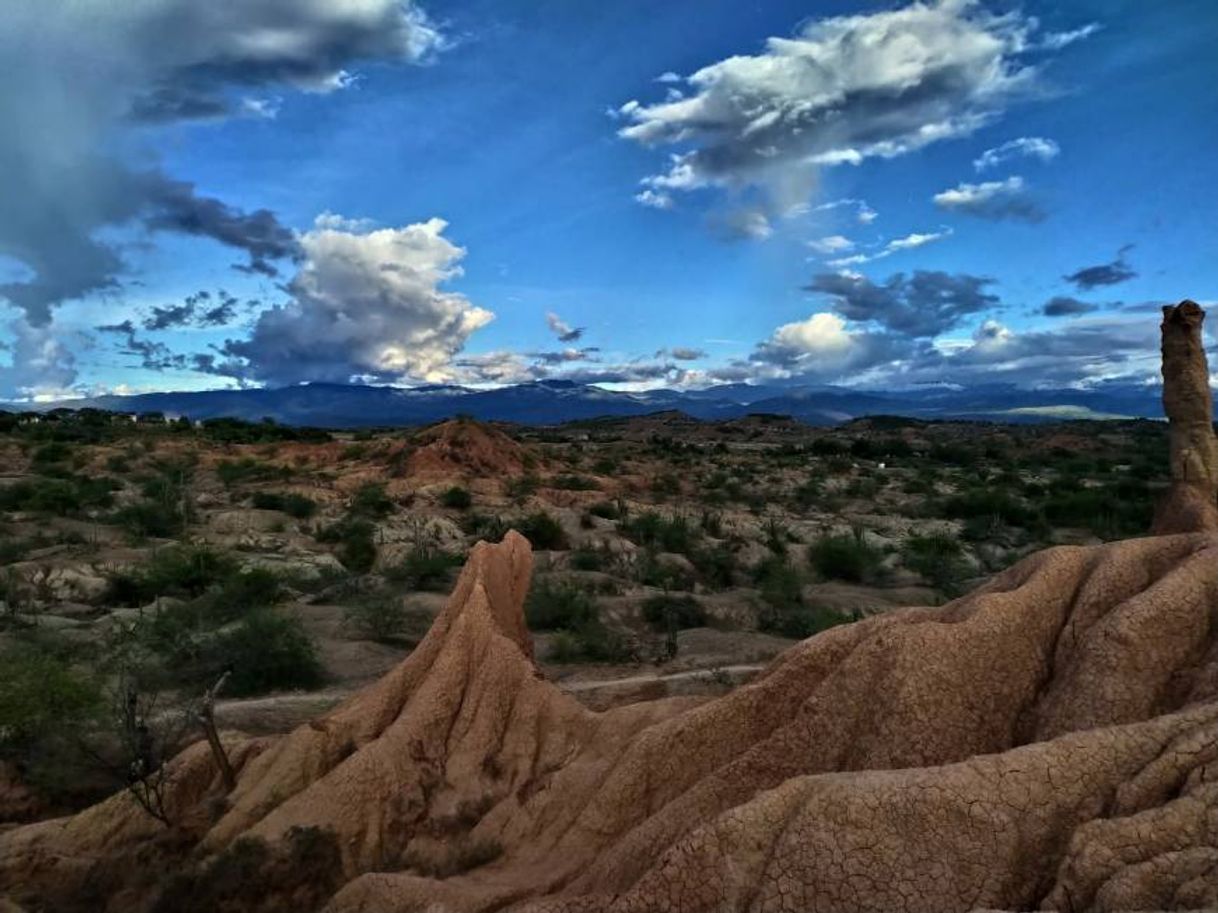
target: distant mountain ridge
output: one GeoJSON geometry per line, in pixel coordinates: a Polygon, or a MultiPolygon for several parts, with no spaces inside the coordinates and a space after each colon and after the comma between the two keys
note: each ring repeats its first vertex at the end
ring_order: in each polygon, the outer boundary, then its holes
{"type": "Polygon", "coordinates": [[[661,389],[637,392],[613,391],[565,380],[546,380],[486,390],[449,385],[434,385],[406,388],[317,383],[278,388],[113,395],[48,403],[7,405],[8,409],[46,411],[57,407],[102,409],[125,412],[156,412],[195,419],[230,417],[256,421],[268,417],[282,424],[338,428],[425,424],[462,414],[481,419],[545,425],[604,417],[626,417],[676,409],[702,420],[725,420],[753,413],[783,414],[814,425],[833,425],[865,416],[883,414],[928,419],[976,419],[1019,422],[1058,420],[1069,418],[1163,418],[1159,387],[1114,383],[1088,390],[1056,389],[1029,390],[999,383],[963,389],[936,386],[897,391],[859,390],[845,387],[729,384],[697,390],[661,389]]]}

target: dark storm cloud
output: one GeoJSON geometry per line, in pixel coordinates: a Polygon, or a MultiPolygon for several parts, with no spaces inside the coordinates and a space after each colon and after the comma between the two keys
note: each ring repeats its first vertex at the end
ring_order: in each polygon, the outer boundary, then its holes
{"type": "Polygon", "coordinates": [[[1073,273],[1062,277],[1081,290],[1086,291],[1097,287],[1114,285],[1135,278],[1138,274],[1127,261],[1127,255],[1134,245],[1128,244],[1120,248],[1115,259],[1110,262],[1094,266],[1081,268],[1073,273]]]}
{"type": "Polygon", "coordinates": [[[584,335],[585,327],[573,327],[553,312],[547,312],[546,317],[547,326],[555,335],[559,342],[570,343],[577,341],[584,335]]]}
{"type": "Polygon", "coordinates": [[[997,296],[986,291],[993,279],[971,275],[919,270],[908,276],[902,273],[893,274],[881,285],[877,285],[868,278],[854,274],[826,273],[815,276],[805,290],[830,296],[835,311],[848,320],[861,323],[873,323],[893,333],[913,338],[932,337],[956,326],[964,317],[993,308],[999,301],[997,296]]]}
{"type": "MultiPolygon", "coordinates": [[[[202,290],[184,298],[181,304],[154,306],[142,322],[144,328],[151,331],[160,331],[180,327],[195,326],[203,328],[225,326],[235,319],[239,302],[236,297],[221,288],[214,297],[209,291],[202,290]]],[[[252,300],[251,305],[258,304],[252,300]]]]}
{"type": "Polygon", "coordinates": [[[1092,312],[1098,309],[1098,305],[1067,296],[1054,296],[1042,307],[1042,314],[1047,317],[1061,317],[1076,316],[1092,312]]]}
{"type": "Polygon", "coordinates": [[[244,213],[215,198],[197,196],[191,183],[163,180],[149,191],[150,213],[145,222],[148,228],[210,238],[228,246],[245,251],[249,257],[248,270],[271,276],[278,275],[270,260],[299,257],[300,249],[294,233],[279,223],[274,214],[265,209],[244,213]]]}
{"type": "Polygon", "coordinates": [[[391,0],[333,3],[292,0],[246,0],[240,3],[200,3],[193,0],[142,0],[135,2],[47,4],[39,0],[9,0],[0,7],[0,55],[8,78],[0,79],[0,171],[5,185],[0,213],[0,253],[25,266],[25,276],[0,286],[0,298],[23,310],[30,325],[46,326],[57,304],[118,286],[125,267],[120,248],[101,232],[121,225],[204,236],[244,251],[249,259],[240,268],[272,276],[275,260],[295,256],[291,233],[267,210],[243,211],[145,165],[135,169],[117,150],[130,150],[141,135],[132,131],[133,121],[160,122],[266,112],[270,106],[258,93],[286,88],[320,92],[341,88],[352,80],[347,68],[369,59],[422,60],[445,45],[442,37],[415,5],[391,0]]]}

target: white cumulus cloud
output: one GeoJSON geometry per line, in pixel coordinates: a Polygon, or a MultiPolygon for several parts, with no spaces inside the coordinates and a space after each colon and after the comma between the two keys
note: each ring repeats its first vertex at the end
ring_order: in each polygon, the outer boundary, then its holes
{"type": "Polygon", "coordinates": [[[465,296],[440,288],[443,284],[462,273],[459,264],[466,252],[443,236],[447,223],[437,218],[399,228],[373,228],[326,214],[300,240],[304,261],[287,287],[291,300],[260,314],[248,339],[228,342],[223,353],[231,358],[224,369],[250,380],[286,384],[309,380],[343,382],[354,379],[444,381],[454,376],[451,362],[472,333],[494,319],[492,312],[473,305],[465,296]]]}

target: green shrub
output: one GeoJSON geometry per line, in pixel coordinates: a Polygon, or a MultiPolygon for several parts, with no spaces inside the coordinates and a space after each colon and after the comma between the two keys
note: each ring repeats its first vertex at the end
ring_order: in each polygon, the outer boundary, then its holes
{"type": "Polygon", "coordinates": [[[602,501],[593,504],[588,507],[588,514],[605,519],[613,520],[617,519],[623,514],[615,502],[602,501]]]}
{"type": "Polygon", "coordinates": [[[783,556],[771,555],[762,561],[754,570],[754,576],[764,603],[772,608],[781,612],[795,611],[803,606],[803,579],[796,568],[783,556]]]}
{"type": "Polygon", "coordinates": [[[338,545],[337,554],[344,567],[355,573],[368,573],[375,563],[377,555],[377,547],[374,540],[375,532],[375,525],[366,519],[346,519],[322,529],[317,534],[318,541],[338,545]]]}
{"type": "Polygon", "coordinates": [[[533,630],[550,630],[559,629],[574,630],[599,619],[599,610],[594,600],[585,590],[570,584],[556,584],[543,580],[534,583],[526,600],[525,615],[529,628],[533,630]]]}
{"type": "Polygon", "coordinates": [[[570,630],[560,630],[553,636],[547,657],[550,661],[558,663],[584,662],[599,663],[627,663],[637,659],[634,651],[623,634],[607,627],[596,618],[570,630]]]}
{"type": "Polygon", "coordinates": [[[725,589],[734,585],[738,567],[738,561],[731,547],[726,544],[716,544],[711,546],[696,549],[688,557],[695,568],[701,580],[706,586],[717,589],[725,589]]]}
{"type": "Polygon", "coordinates": [[[691,571],[677,563],[661,559],[653,549],[644,549],[636,562],[635,574],[637,581],[645,585],[657,587],[667,590],[689,590],[695,585],[695,577],[691,571]]]}
{"type": "Polygon", "coordinates": [[[179,545],[159,549],[141,566],[116,572],[110,576],[106,602],[111,605],[130,606],[146,605],[157,597],[171,597],[183,599],[193,599],[200,596],[210,588],[238,577],[239,565],[233,557],[204,546],[179,545]]]}
{"type": "Polygon", "coordinates": [[[279,467],[247,457],[243,457],[236,460],[219,460],[215,467],[216,475],[226,488],[230,488],[238,484],[255,481],[273,480],[285,476],[288,471],[279,467]]]}
{"type": "Polygon", "coordinates": [[[763,606],[758,619],[759,630],[794,639],[805,639],[830,628],[853,620],[836,611],[820,608],[799,607],[794,609],[782,610],[767,603],[763,606]]]}
{"type": "Polygon", "coordinates": [[[312,641],[298,619],[280,613],[272,609],[261,609],[247,615],[237,626],[218,637],[214,649],[216,660],[232,671],[227,691],[235,696],[248,696],[286,688],[314,688],[322,682],[323,672],[312,641]]]}
{"type": "Polygon", "coordinates": [[[361,485],[355,492],[352,498],[349,509],[351,514],[355,516],[374,518],[383,518],[392,512],[394,505],[387,495],[383,484],[375,482],[369,482],[361,485]]]}
{"type": "Polygon", "coordinates": [[[1024,526],[1033,519],[1033,513],[1004,489],[978,488],[961,492],[948,498],[943,502],[942,509],[943,516],[955,519],[969,520],[977,518],[990,518],[1009,526],[1024,526]]]}
{"type": "Polygon", "coordinates": [[[700,627],[706,625],[707,617],[702,605],[692,596],[664,593],[647,598],[641,605],[641,616],[655,629],[661,631],[700,627]]]}
{"type": "Polygon", "coordinates": [[[881,575],[882,552],[867,543],[861,530],[856,529],[852,534],[827,536],[816,541],[809,547],[809,560],[815,571],[823,578],[843,580],[854,583],[875,582],[881,575]]]}
{"type": "Polygon", "coordinates": [[[344,609],[343,623],[353,628],[365,638],[380,642],[394,641],[403,635],[409,627],[410,615],[400,598],[389,594],[375,593],[356,600],[353,604],[344,609]]]}
{"type": "Polygon", "coordinates": [[[903,552],[904,563],[936,587],[943,590],[953,589],[957,583],[967,572],[967,565],[963,558],[963,549],[955,538],[941,534],[912,537],[905,542],[903,552]]]}
{"type": "Polygon", "coordinates": [[[567,548],[567,540],[566,535],[561,525],[554,517],[543,511],[537,511],[521,519],[514,524],[516,529],[529,540],[535,550],[563,550],[567,548]]]}
{"type": "Polygon", "coordinates": [[[447,587],[451,570],[461,564],[461,557],[444,551],[430,544],[416,544],[399,564],[385,569],[384,576],[393,581],[405,583],[417,590],[441,590],[447,587]]]}
{"type": "Polygon", "coordinates": [[[460,486],[452,486],[442,493],[440,500],[441,505],[447,508],[459,510],[465,510],[472,506],[472,495],[468,490],[460,486]]]}
{"type": "Polygon", "coordinates": [[[568,553],[572,569],[583,571],[603,571],[611,565],[614,559],[612,553],[606,548],[589,545],[582,545],[568,553]]]}
{"type": "Polygon", "coordinates": [[[688,554],[692,552],[701,534],[685,516],[680,515],[666,518],[652,511],[646,511],[621,524],[620,532],[636,544],[666,552],[688,554]]]}
{"type": "Polygon", "coordinates": [[[82,732],[101,718],[104,708],[99,686],[87,675],[73,668],[67,661],[37,647],[25,644],[0,648],[0,759],[16,764],[26,780],[47,794],[53,795],[71,788],[79,773],[80,757],[79,738],[82,732]]]}
{"type": "Polygon", "coordinates": [[[497,542],[501,540],[510,527],[499,515],[486,515],[478,513],[470,513],[463,517],[460,524],[463,531],[468,535],[491,542],[497,542]]]}
{"type": "Polygon", "coordinates": [[[508,497],[518,502],[523,501],[535,493],[540,485],[540,480],[536,475],[529,473],[520,477],[508,480],[505,484],[505,491],[508,497]]]}
{"type": "Polygon", "coordinates": [[[145,499],[115,511],[110,520],[136,539],[157,538],[171,538],[183,533],[188,520],[179,509],[167,509],[163,504],[145,499]]]}

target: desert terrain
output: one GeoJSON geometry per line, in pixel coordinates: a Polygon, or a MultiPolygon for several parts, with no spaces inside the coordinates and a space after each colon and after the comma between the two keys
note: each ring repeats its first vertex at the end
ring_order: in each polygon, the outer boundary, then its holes
{"type": "Polygon", "coordinates": [[[0,733],[0,887],[24,910],[429,910],[1018,909],[1191,909],[1217,900],[1208,768],[1215,744],[1213,608],[1217,592],[1206,444],[1208,391],[1186,370],[1172,420],[1004,426],[877,417],[826,430],[768,414],[711,424],[670,413],[533,428],[455,419],[426,428],[340,433],[257,424],[69,411],[4,417],[0,733]]]}

